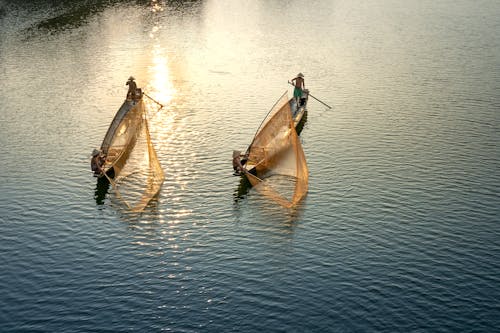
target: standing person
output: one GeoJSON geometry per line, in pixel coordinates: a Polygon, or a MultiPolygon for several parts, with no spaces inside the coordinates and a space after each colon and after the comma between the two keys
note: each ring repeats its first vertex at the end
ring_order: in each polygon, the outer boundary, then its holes
{"type": "Polygon", "coordinates": [[[136,78],[132,77],[131,75],[126,83],[126,85],[128,85],[129,86],[127,94],[127,99],[134,99],[136,94],[137,86],[134,80],[136,78]]]}
{"type": "Polygon", "coordinates": [[[305,88],[305,84],[304,75],[301,73],[299,73],[295,78],[291,80],[295,88],[294,89],[294,97],[296,100],[298,106],[299,104],[300,98],[302,97],[302,93],[305,88]]]}

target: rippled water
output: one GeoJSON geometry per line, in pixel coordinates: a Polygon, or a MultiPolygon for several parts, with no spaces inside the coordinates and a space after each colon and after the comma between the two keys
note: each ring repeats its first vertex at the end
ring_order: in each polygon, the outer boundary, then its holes
{"type": "Polygon", "coordinates": [[[500,4],[496,1],[239,1],[189,1],[185,2],[139,1],[89,1],[28,4],[18,1],[0,2],[0,150],[1,158],[0,211],[0,331],[60,331],[289,332],[398,332],[403,331],[492,332],[500,328],[500,260],[500,20],[500,4]],[[331,111],[312,99],[301,137],[310,172],[308,196],[295,210],[284,209],[251,190],[232,175],[231,150],[245,149],[268,110],[299,71],[305,73],[306,85],[314,96],[333,106],[331,111]],[[159,196],[142,214],[130,214],[114,201],[112,192],[98,187],[89,170],[89,153],[100,144],[110,122],[124,99],[129,74],[166,108],[158,112],[150,103],[150,129],[166,178],[159,196]]]}

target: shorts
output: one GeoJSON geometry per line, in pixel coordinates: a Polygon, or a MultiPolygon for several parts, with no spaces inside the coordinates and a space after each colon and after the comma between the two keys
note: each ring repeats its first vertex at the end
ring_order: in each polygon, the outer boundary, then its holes
{"type": "Polygon", "coordinates": [[[294,90],[294,97],[296,98],[300,98],[302,95],[302,89],[295,87],[294,90]]]}

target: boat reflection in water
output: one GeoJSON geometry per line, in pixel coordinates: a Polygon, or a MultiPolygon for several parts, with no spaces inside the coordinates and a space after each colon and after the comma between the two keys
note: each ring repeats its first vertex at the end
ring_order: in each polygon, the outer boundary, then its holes
{"type": "Polygon", "coordinates": [[[109,180],[105,177],[99,177],[97,180],[94,196],[97,205],[103,205],[105,201],[106,196],[108,193],[109,188],[110,184],[109,180]]]}

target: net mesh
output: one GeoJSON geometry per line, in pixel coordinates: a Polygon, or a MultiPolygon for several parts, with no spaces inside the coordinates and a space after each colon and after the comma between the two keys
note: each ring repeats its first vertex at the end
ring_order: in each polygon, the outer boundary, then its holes
{"type": "Polygon", "coordinates": [[[128,111],[116,127],[116,131],[107,148],[108,156],[105,166],[114,168],[115,174],[114,179],[108,178],[114,189],[117,197],[122,202],[132,211],[137,212],[143,210],[151,200],[157,195],[164,180],[164,174],[158,159],[150,136],[149,127],[142,99],[128,111]]]}
{"type": "Polygon", "coordinates": [[[256,172],[247,172],[247,177],[252,185],[260,192],[288,208],[294,206],[306,195],[308,188],[308,170],[304,153],[298,136],[295,130],[294,123],[291,113],[290,105],[286,92],[274,106],[265,122],[256,135],[248,151],[247,169],[254,168],[256,172]]]}

